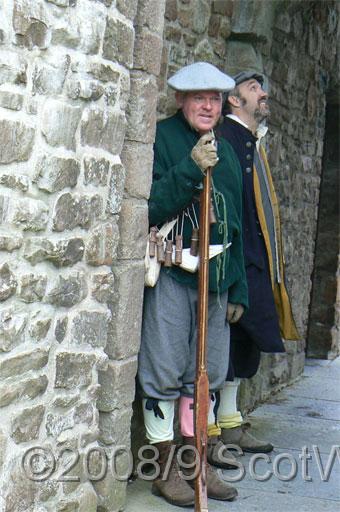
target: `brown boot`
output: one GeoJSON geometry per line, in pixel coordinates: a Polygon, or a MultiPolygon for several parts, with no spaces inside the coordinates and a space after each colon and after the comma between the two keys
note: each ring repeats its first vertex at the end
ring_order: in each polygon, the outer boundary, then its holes
{"type": "Polygon", "coordinates": [[[162,496],[168,503],[182,507],[186,507],[193,506],[195,502],[195,495],[193,489],[188,485],[187,481],[180,477],[179,473],[180,469],[178,465],[176,452],[174,453],[170,467],[168,471],[168,475],[164,474],[167,468],[167,464],[170,453],[171,447],[173,444],[170,440],[152,445],[159,449],[159,456],[158,461],[160,468],[160,474],[156,480],[155,479],[152,485],[152,493],[157,496],[162,496]]]}
{"type": "Polygon", "coordinates": [[[220,440],[218,436],[209,436],[208,438],[207,457],[207,461],[212,465],[224,469],[234,469],[238,467],[235,465],[233,455],[229,454],[226,447],[223,442],[220,440]]]}
{"type": "Polygon", "coordinates": [[[267,453],[273,450],[274,446],[270,443],[256,438],[248,432],[249,426],[250,428],[250,423],[243,423],[241,426],[233,428],[228,429],[222,428],[221,437],[224,444],[234,444],[240,447],[244,452],[257,453],[267,453]]]}
{"type": "MultiPolygon", "coordinates": [[[[206,469],[207,467],[207,493],[208,497],[213,499],[220,500],[226,500],[231,501],[236,497],[238,493],[236,489],[228,484],[222,480],[217,472],[213,469],[211,465],[207,462],[206,469]]],[[[184,462],[188,464],[192,464],[195,459],[195,454],[192,449],[188,449],[183,452],[182,457],[184,462]]],[[[184,437],[184,444],[192,447],[195,446],[194,438],[190,437],[184,437]]],[[[188,481],[189,485],[193,488],[195,487],[195,479],[189,479],[188,481]]],[[[192,469],[188,470],[184,468],[182,470],[185,475],[189,476],[192,469]]]]}

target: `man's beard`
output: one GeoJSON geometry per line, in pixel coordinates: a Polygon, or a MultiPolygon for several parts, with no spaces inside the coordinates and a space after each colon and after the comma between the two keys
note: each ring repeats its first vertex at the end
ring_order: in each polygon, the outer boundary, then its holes
{"type": "Polygon", "coordinates": [[[265,105],[259,106],[254,112],[254,119],[259,123],[266,119],[270,116],[270,110],[267,103],[263,104],[265,105]]]}

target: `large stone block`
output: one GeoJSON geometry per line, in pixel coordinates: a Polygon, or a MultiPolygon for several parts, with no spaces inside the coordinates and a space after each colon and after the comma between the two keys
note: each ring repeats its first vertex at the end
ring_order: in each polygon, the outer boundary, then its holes
{"type": "Polygon", "coordinates": [[[0,352],[7,352],[11,350],[16,346],[25,341],[25,328],[27,321],[27,314],[17,311],[12,308],[8,308],[0,312],[0,352]]]}
{"type": "Polygon", "coordinates": [[[24,95],[20,93],[14,91],[8,90],[0,90],[0,106],[8,109],[18,111],[22,108],[24,100],[24,95]]]}
{"type": "Polygon", "coordinates": [[[69,105],[61,101],[52,99],[48,99],[45,103],[42,111],[41,120],[41,130],[47,141],[51,146],[63,146],[68,149],[75,149],[76,145],[75,135],[81,116],[81,108],[69,105]]]}
{"type": "Polygon", "coordinates": [[[2,379],[5,379],[9,377],[16,377],[28,371],[34,370],[38,370],[46,366],[48,361],[48,357],[49,351],[44,349],[39,348],[32,351],[28,351],[20,353],[10,357],[4,358],[0,361],[0,374],[2,379]]]}
{"type": "Polygon", "coordinates": [[[45,411],[45,406],[40,405],[33,407],[24,409],[23,411],[12,420],[11,427],[11,436],[17,445],[18,444],[24,442],[31,441],[37,439],[39,435],[39,430],[42,423],[45,411]]]}
{"type": "Polygon", "coordinates": [[[107,186],[109,174],[111,166],[110,160],[103,158],[98,158],[89,155],[85,155],[83,160],[84,174],[84,184],[91,184],[95,186],[107,186]]]}
{"type": "Polygon", "coordinates": [[[88,264],[94,266],[107,265],[111,265],[116,257],[119,238],[119,232],[118,227],[115,221],[98,226],[90,232],[88,239],[86,243],[85,259],[88,264]]]}
{"type": "Polygon", "coordinates": [[[253,69],[262,73],[263,71],[263,67],[261,54],[258,53],[252,43],[244,41],[233,41],[231,40],[227,42],[226,51],[226,69],[228,70],[228,74],[233,75],[237,73],[241,69],[253,69]]]}
{"type": "Polygon", "coordinates": [[[140,72],[132,72],[131,89],[131,94],[129,102],[127,106],[127,120],[128,124],[127,131],[127,138],[131,140],[147,143],[154,143],[156,120],[156,113],[158,90],[156,79],[150,76],[146,76],[140,72]]]}
{"type": "Polygon", "coordinates": [[[45,297],[44,301],[59,307],[71,307],[81,302],[86,297],[88,289],[84,273],[74,273],[76,274],[60,275],[49,283],[50,288],[45,297]]]}
{"type": "Polygon", "coordinates": [[[99,398],[97,402],[97,406],[100,411],[108,412],[121,409],[123,407],[130,407],[133,401],[135,393],[135,378],[137,370],[137,361],[135,358],[132,360],[115,362],[110,360],[107,371],[99,372],[99,382],[101,386],[99,398]]]}
{"type": "Polygon", "coordinates": [[[32,2],[28,0],[15,0],[14,4],[12,22],[13,28],[16,35],[16,40],[17,44],[24,46],[30,49],[37,47],[41,49],[44,49],[48,47],[50,40],[50,33],[48,19],[44,7],[44,3],[40,1],[32,2]]]}
{"type": "Polygon", "coordinates": [[[115,296],[117,299],[112,308],[112,319],[109,330],[108,341],[105,351],[111,358],[117,360],[126,359],[136,355],[139,349],[140,341],[143,296],[144,288],[144,261],[139,263],[133,262],[125,264],[121,264],[113,266],[113,271],[115,279],[115,296]],[[128,309],[130,315],[125,315],[128,309]],[[128,344],[126,340],[130,340],[128,344]]]}
{"type": "Polygon", "coordinates": [[[7,119],[0,119],[0,131],[2,135],[0,139],[0,163],[5,164],[13,162],[25,161],[29,159],[32,152],[34,141],[35,132],[34,128],[27,125],[21,122],[7,119]]]}
{"type": "Polygon", "coordinates": [[[72,195],[69,193],[65,193],[60,196],[56,202],[53,219],[53,231],[63,231],[66,229],[73,229],[78,226],[85,228],[89,228],[95,219],[99,218],[102,212],[102,199],[99,195],[85,196],[72,195]]]}
{"type": "Polygon", "coordinates": [[[158,35],[156,35],[145,29],[141,30],[143,31],[137,33],[134,51],[134,69],[140,69],[158,76],[160,71],[163,43],[163,39],[158,35]]]}
{"type": "Polygon", "coordinates": [[[80,311],[73,319],[71,337],[73,342],[80,345],[90,345],[93,347],[100,347],[105,348],[107,340],[108,322],[110,317],[109,312],[87,310],[85,311],[80,311]]]}
{"type": "Polygon", "coordinates": [[[45,202],[36,199],[26,198],[12,200],[11,199],[6,219],[9,222],[21,228],[25,231],[40,231],[45,229],[48,221],[49,209],[45,202]]]}
{"type": "Polygon", "coordinates": [[[114,284],[114,277],[113,273],[107,273],[103,274],[94,274],[92,277],[92,281],[93,285],[92,290],[92,297],[96,299],[100,303],[107,303],[111,304],[114,300],[115,295],[114,284]]]}
{"type": "Polygon", "coordinates": [[[148,27],[152,31],[161,36],[162,36],[163,32],[165,12],[166,0],[144,0],[139,2],[137,16],[136,20],[139,26],[143,26],[148,27]]]}
{"type": "MultiPolygon", "coordinates": [[[[116,0],[116,6],[117,8],[121,13],[132,21],[134,21],[134,19],[136,15],[138,3],[138,0],[129,0],[129,2],[126,2],[126,0],[116,0]]],[[[111,4],[111,0],[110,0],[110,4],[111,4]]]]}
{"type": "Polygon", "coordinates": [[[121,151],[124,139],[126,122],[124,113],[106,110],[102,110],[97,107],[93,107],[85,110],[83,114],[81,125],[81,144],[84,146],[90,146],[103,149],[113,154],[119,154],[121,151]]]}
{"type": "Polygon", "coordinates": [[[59,53],[57,57],[50,56],[47,63],[43,58],[36,58],[33,63],[32,80],[32,94],[48,95],[53,96],[61,93],[65,82],[66,75],[70,65],[70,55],[60,55],[59,53]]]}
{"type": "Polygon", "coordinates": [[[40,301],[43,299],[45,293],[47,282],[47,275],[42,275],[34,274],[26,274],[21,276],[19,282],[18,297],[23,301],[28,303],[40,301]]]}
{"type": "Polygon", "coordinates": [[[18,235],[13,236],[11,235],[4,234],[0,234],[0,251],[3,251],[12,252],[17,249],[18,249],[22,246],[23,242],[23,237],[18,235]]]}
{"type": "Polygon", "coordinates": [[[130,199],[126,199],[123,201],[119,221],[120,241],[118,251],[119,258],[124,259],[129,259],[144,258],[145,254],[148,225],[148,210],[146,202],[130,199]]]}
{"type": "Polygon", "coordinates": [[[103,57],[108,60],[117,61],[127,67],[132,69],[133,61],[134,33],[134,29],[132,25],[118,18],[108,17],[104,36],[103,49],[103,57]]]}
{"type": "Polygon", "coordinates": [[[29,399],[31,400],[39,396],[45,392],[48,384],[48,380],[46,375],[42,375],[37,378],[33,378],[24,380],[25,381],[12,382],[9,384],[5,384],[0,386],[0,407],[4,407],[16,401],[29,399]]]}
{"type": "Polygon", "coordinates": [[[125,170],[123,166],[119,164],[112,166],[111,170],[111,174],[109,192],[107,204],[107,211],[112,214],[116,214],[120,212],[123,198],[124,187],[125,181],[125,170]]]}
{"type": "Polygon", "coordinates": [[[43,317],[39,315],[40,311],[37,311],[36,315],[32,315],[33,317],[31,320],[30,325],[28,330],[30,336],[35,342],[40,341],[45,338],[46,338],[52,321],[51,317],[43,317]],[[39,316],[36,319],[35,316],[39,316]]]}
{"type": "Polygon", "coordinates": [[[77,262],[82,260],[85,248],[84,240],[80,238],[68,238],[56,241],[38,237],[27,239],[25,244],[24,257],[34,265],[39,262],[44,261],[51,261],[55,267],[59,268],[73,265],[77,262]]]}
{"type": "Polygon", "coordinates": [[[80,76],[78,77],[76,76],[68,80],[67,87],[67,93],[69,97],[75,100],[79,98],[85,100],[91,100],[96,101],[102,96],[104,92],[104,88],[99,81],[84,77],[80,76]]]}
{"type": "Polygon", "coordinates": [[[3,50],[0,53],[0,85],[7,83],[20,84],[26,84],[27,80],[27,75],[26,71],[27,67],[27,63],[23,56],[15,52],[10,52],[3,50]]]}
{"type": "Polygon", "coordinates": [[[95,54],[99,51],[105,28],[105,9],[96,2],[85,2],[77,3],[73,0],[72,8],[66,9],[63,16],[59,19],[59,23],[54,25],[52,32],[52,44],[79,50],[82,54],[95,54]]]}
{"type": "Polygon", "coordinates": [[[14,294],[17,286],[17,282],[14,276],[9,267],[8,263],[4,263],[4,264],[0,266],[0,301],[4,301],[14,294]]]}
{"type": "Polygon", "coordinates": [[[78,177],[80,172],[80,164],[75,158],[65,158],[50,156],[52,157],[44,156],[38,161],[36,168],[36,175],[35,180],[39,189],[52,193],[63,190],[64,188],[71,187],[71,188],[76,186],[78,177]]]}
{"type": "Polygon", "coordinates": [[[126,175],[125,184],[125,189],[130,196],[142,199],[148,199],[150,191],[152,179],[153,155],[153,148],[151,144],[147,144],[131,141],[127,141],[124,145],[121,157],[125,170],[126,175]]]}
{"type": "Polygon", "coordinates": [[[93,354],[77,352],[59,352],[56,356],[56,369],[55,382],[54,384],[55,388],[69,389],[69,390],[81,387],[87,387],[91,385],[94,377],[93,372],[97,362],[97,356],[93,354]]]}

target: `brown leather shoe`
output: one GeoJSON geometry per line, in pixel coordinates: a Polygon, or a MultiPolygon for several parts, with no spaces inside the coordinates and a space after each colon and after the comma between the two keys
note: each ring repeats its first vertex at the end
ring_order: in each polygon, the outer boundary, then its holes
{"type": "Polygon", "coordinates": [[[257,453],[266,453],[271,452],[274,448],[272,444],[258,439],[248,432],[249,426],[250,428],[250,423],[243,423],[241,426],[229,429],[221,428],[221,438],[224,444],[234,444],[240,447],[244,452],[257,453]]]}
{"type": "MultiPolygon", "coordinates": [[[[236,489],[222,480],[217,472],[213,469],[211,465],[207,462],[206,469],[207,467],[207,493],[208,497],[212,499],[221,500],[232,501],[236,497],[238,493],[236,489]]],[[[193,464],[195,459],[195,455],[194,451],[188,449],[183,452],[182,457],[184,462],[188,464],[193,464]]],[[[185,437],[183,445],[195,446],[194,438],[190,437],[190,438],[185,437]]],[[[190,476],[193,470],[183,468],[182,471],[186,476],[190,476]]],[[[190,486],[194,489],[195,485],[195,479],[188,479],[187,481],[190,486]]]]}
{"type": "Polygon", "coordinates": [[[227,449],[225,445],[221,439],[217,436],[209,436],[208,438],[207,457],[207,461],[212,465],[222,469],[236,469],[238,465],[235,465],[234,460],[228,453],[227,449]]]}
{"type": "Polygon", "coordinates": [[[176,453],[174,453],[170,467],[167,476],[165,472],[172,444],[169,440],[165,442],[159,443],[153,445],[159,450],[159,456],[158,461],[160,468],[160,476],[152,483],[152,494],[163,497],[168,503],[181,507],[186,507],[193,506],[195,502],[195,493],[187,481],[182,478],[179,473],[180,469],[178,465],[176,453]]]}

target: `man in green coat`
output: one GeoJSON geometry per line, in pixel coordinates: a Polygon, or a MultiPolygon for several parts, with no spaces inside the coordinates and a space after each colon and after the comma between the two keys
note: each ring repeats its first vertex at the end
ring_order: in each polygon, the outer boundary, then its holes
{"type": "MultiPolygon", "coordinates": [[[[168,239],[180,237],[184,250],[190,247],[193,229],[198,227],[199,211],[198,197],[206,169],[213,166],[213,206],[216,222],[210,226],[210,245],[220,245],[222,251],[209,262],[209,286],[207,368],[211,395],[222,388],[227,374],[229,354],[229,326],[226,320],[228,302],[248,307],[248,297],[243,256],[241,224],[242,200],[242,176],[237,158],[229,143],[223,140],[216,142],[213,130],[220,118],[222,105],[222,92],[233,88],[234,81],[210,64],[199,62],[183,68],[167,81],[176,91],[176,99],[179,109],[175,115],[158,123],[154,151],[154,171],[149,203],[149,220],[151,226],[160,226],[165,222],[177,218],[177,223],[168,239]]],[[[160,475],[153,483],[152,492],[179,506],[194,505],[194,480],[181,479],[175,455],[166,479],[164,473],[174,439],[173,425],[175,401],[179,399],[179,421],[185,445],[193,445],[194,428],[193,421],[193,401],[196,357],[198,273],[185,270],[178,264],[162,268],[156,287],[145,289],[143,322],[138,377],[143,396],[143,411],[147,438],[159,456],[160,475]]],[[[208,465],[207,476],[207,493],[211,499],[232,500],[238,491],[221,480],[216,472],[208,465]]],[[[214,404],[212,400],[208,420],[208,435],[217,440],[220,432],[215,420],[214,404]]],[[[209,443],[210,451],[220,449],[217,443],[209,443]]]]}

